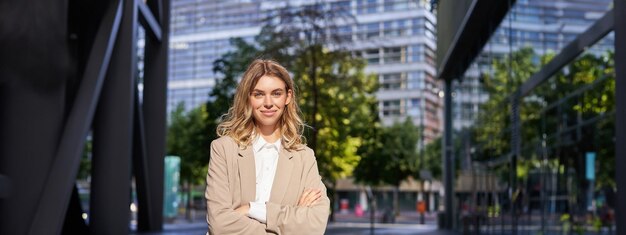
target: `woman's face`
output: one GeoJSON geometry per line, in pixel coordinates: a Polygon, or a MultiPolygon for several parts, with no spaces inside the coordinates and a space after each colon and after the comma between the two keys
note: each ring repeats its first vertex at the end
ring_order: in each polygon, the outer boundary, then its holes
{"type": "Polygon", "coordinates": [[[258,81],[256,85],[252,90],[249,97],[249,102],[253,110],[253,116],[258,127],[263,130],[267,130],[274,131],[277,123],[283,113],[284,109],[289,102],[291,102],[292,90],[286,90],[286,84],[280,78],[269,76],[262,76],[258,81]]]}

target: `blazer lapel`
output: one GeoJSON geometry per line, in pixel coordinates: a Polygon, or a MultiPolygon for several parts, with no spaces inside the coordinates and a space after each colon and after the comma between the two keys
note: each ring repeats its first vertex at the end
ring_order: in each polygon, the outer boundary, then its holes
{"type": "Polygon", "coordinates": [[[252,146],[248,146],[244,149],[239,149],[238,167],[239,175],[241,182],[242,202],[248,202],[255,201],[256,193],[256,176],[255,161],[253,153],[252,146]]]}
{"type": "Polygon", "coordinates": [[[269,201],[276,203],[281,203],[284,196],[286,192],[291,178],[292,178],[291,173],[292,175],[293,162],[291,159],[293,158],[293,154],[282,147],[279,156],[278,163],[272,188],[269,201]]]}

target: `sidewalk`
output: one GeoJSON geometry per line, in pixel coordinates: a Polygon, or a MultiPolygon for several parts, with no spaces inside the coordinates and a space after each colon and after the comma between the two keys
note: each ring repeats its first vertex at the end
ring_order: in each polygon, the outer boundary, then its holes
{"type": "MultiPolygon", "coordinates": [[[[370,223],[371,217],[370,213],[366,213],[362,216],[358,217],[353,213],[341,213],[339,212],[335,214],[335,222],[353,222],[370,223]]],[[[420,216],[417,212],[407,211],[402,211],[395,219],[395,224],[420,224],[420,216]]],[[[431,224],[436,225],[436,213],[426,213],[424,216],[424,224],[431,224]]],[[[383,213],[378,211],[375,215],[375,222],[379,223],[383,223],[383,213]]]]}
{"type": "MultiPolygon", "coordinates": [[[[406,234],[435,235],[458,235],[458,233],[437,230],[436,222],[436,218],[434,214],[427,214],[425,217],[425,224],[418,224],[419,220],[419,214],[412,212],[402,212],[396,219],[396,223],[374,223],[374,233],[379,235],[406,234]]],[[[207,231],[207,225],[205,219],[205,214],[197,210],[192,216],[191,220],[184,219],[184,215],[173,219],[164,221],[163,231],[157,232],[145,233],[131,232],[131,234],[144,235],[204,235],[207,231]]],[[[358,217],[352,213],[342,214],[337,213],[335,217],[336,221],[328,224],[325,234],[334,235],[362,235],[371,234],[371,227],[369,214],[366,216],[358,217]]],[[[382,219],[382,214],[377,213],[376,218],[378,222],[382,219]]]]}

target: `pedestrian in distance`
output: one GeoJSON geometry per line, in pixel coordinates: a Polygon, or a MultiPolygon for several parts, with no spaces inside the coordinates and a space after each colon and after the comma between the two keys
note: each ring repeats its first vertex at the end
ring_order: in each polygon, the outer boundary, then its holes
{"type": "Polygon", "coordinates": [[[217,128],[218,139],[212,141],[206,188],[208,234],[323,234],[326,228],[329,212],[330,202],[320,176],[313,151],[306,146],[302,133],[305,126],[300,115],[294,83],[286,69],[275,61],[258,59],[253,61],[243,75],[236,89],[234,101],[227,114],[225,114],[217,128]]]}

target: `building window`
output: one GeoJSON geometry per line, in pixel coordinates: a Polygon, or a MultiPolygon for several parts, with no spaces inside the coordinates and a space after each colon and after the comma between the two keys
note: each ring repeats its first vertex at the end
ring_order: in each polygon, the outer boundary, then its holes
{"type": "Polygon", "coordinates": [[[407,99],[407,114],[414,117],[421,115],[421,111],[420,100],[419,98],[414,98],[410,99],[407,99]]]}
{"type": "Polygon", "coordinates": [[[382,90],[401,89],[407,88],[406,87],[406,81],[405,74],[403,73],[392,73],[388,74],[383,74],[381,75],[381,79],[380,86],[382,90]]]}
{"type": "Polygon", "coordinates": [[[424,82],[425,72],[421,71],[414,71],[416,72],[411,72],[408,74],[407,85],[408,89],[423,89],[424,87],[424,82]]]}
{"type": "Polygon", "coordinates": [[[384,11],[395,11],[406,10],[410,8],[416,8],[413,6],[409,6],[409,1],[405,0],[384,0],[384,11]]]}
{"type": "Polygon", "coordinates": [[[424,23],[425,19],[423,18],[414,18],[412,21],[412,34],[415,35],[423,35],[425,30],[425,25],[424,23]]]}
{"type": "Polygon", "coordinates": [[[418,44],[420,45],[414,45],[410,47],[411,51],[410,54],[411,62],[416,63],[420,62],[424,62],[424,45],[422,44],[418,44]]]}
{"type": "Polygon", "coordinates": [[[402,114],[403,112],[402,107],[401,100],[388,100],[386,101],[382,101],[382,112],[383,116],[398,116],[402,114]]]}
{"type": "Polygon", "coordinates": [[[377,21],[376,23],[372,23],[364,24],[359,25],[359,39],[363,40],[380,37],[380,33],[379,24],[377,21]]]}
{"type": "Polygon", "coordinates": [[[396,63],[401,63],[405,62],[405,52],[404,47],[391,47],[389,48],[384,48],[384,62],[385,64],[396,63]]]}
{"type": "Polygon", "coordinates": [[[372,65],[380,63],[379,50],[378,48],[374,49],[369,49],[362,52],[362,58],[366,60],[368,64],[372,65]]]}
{"type": "Polygon", "coordinates": [[[350,1],[339,1],[335,2],[332,2],[331,5],[331,9],[335,10],[336,11],[348,13],[351,13],[351,8],[350,1]]]}
{"type": "Polygon", "coordinates": [[[363,14],[376,13],[378,5],[377,2],[377,0],[357,0],[357,14],[363,14]]]}
{"type": "Polygon", "coordinates": [[[383,28],[384,26],[383,33],[385,36],[404,36],[408,33],[405,32],[407,31],[404,20],[397,20],[393,21],[389,21],[385,22],[384,21],[383,28]]]}

